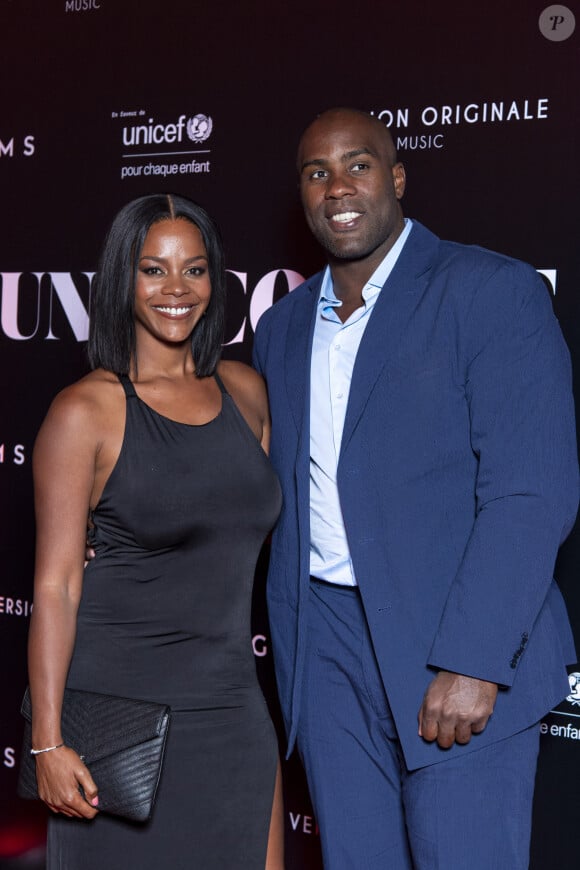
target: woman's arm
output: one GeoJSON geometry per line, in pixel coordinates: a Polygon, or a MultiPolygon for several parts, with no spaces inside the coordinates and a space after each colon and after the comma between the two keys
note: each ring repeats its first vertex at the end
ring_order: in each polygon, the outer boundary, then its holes
{"type": "MultiPolygon", "coordinates": [[[[83,386],[73,385],[55,399],[41,428],[34,448],[33,465],[37,538],[34,589],[34,603],[29,636],[29,673],[32,707],[32,744],[35,750],[62,744],[60,724],[62,698],[75,640],[77,613],[81,596],[87,519],[95,472],[95,461],[99,446],[96,438],[95,407],[83,386]]],[[[97,789],[88,770],[73,750],[63,747],[35,756],[39,795],[51,809],[69,816],[92,818],[96,813],[97,789]],[[86,800],[80,795],[79,784],[84,789],[86,800]]]]}

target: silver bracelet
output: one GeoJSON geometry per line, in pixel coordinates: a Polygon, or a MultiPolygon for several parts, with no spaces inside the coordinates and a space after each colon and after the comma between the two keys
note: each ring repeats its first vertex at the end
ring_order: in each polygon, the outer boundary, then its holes
{"type": "Polygon", "coordinates": [[[33,756],[48,752],[62,747],[65,745],[64,742],[59,743],[59,744],[52,746],[40,749],[35,749],[31,748],[30,753],[33,756]]]}

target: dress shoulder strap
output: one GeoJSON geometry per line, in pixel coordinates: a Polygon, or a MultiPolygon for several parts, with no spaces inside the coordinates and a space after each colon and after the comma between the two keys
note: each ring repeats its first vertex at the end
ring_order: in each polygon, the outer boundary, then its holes
{"type": "Polygon", "coordinates": [[[137,396],[136,392],[130,378],[126,375],[120,374],[116,374],[125,392],[127,399],[132,398],[136,398],[137,396]]]}
{"type": "Polygon", "coordinates": [[[227,391],[224,384],[217,372],[214,373],[214,378],[219,387],[220,390],[223,395],[228,395],[227,391]]]}

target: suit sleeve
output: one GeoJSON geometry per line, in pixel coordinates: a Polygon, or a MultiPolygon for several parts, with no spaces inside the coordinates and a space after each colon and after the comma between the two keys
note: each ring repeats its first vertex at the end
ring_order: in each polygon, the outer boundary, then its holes
{"type": "Polygon", "coordinates": [[[470,416],[471,447],[478,459],[475,522],[459,569],[453,581],[429,657],[428,665],[511,686],[551,585],[557,549],[573,525],[578,503],[578,472],[569,356],[544,283],[530,266],[508,260],[477,290],[462,341],[463,358],[466,369],[465,394],[470,416]]]}

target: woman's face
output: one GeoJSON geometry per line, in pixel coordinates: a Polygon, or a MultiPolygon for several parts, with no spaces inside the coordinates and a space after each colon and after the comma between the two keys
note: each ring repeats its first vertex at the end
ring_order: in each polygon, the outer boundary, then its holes
{"type": "Polygon", "coordinates": [[[207,309],[211,295],[207,252],[199,228],[185,218],[161,220],[151,226],[146,236],[139,261],[135,290],[135,309],[136,335],[138,341],[150,336],[165,343],[175,344],[188,341],[193,330],[207,309]]]}

